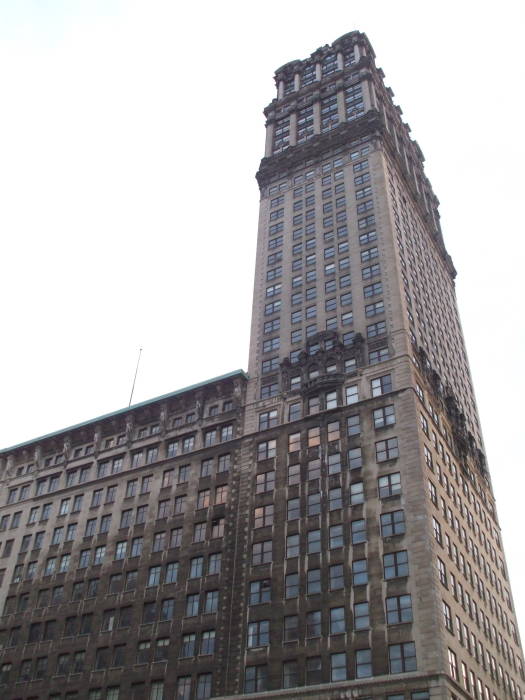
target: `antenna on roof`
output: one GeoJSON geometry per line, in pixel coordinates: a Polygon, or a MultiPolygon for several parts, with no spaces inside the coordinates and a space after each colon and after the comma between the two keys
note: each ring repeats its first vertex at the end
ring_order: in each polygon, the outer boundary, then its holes
{"type": "Polygon", "coordinates": [[[132,386],[128,407],[131,406],[132,399],[134,391],[136,379],[142,351],[142,347],[140,348],[139,349],[139,353],[136,368],[132,386]]]}

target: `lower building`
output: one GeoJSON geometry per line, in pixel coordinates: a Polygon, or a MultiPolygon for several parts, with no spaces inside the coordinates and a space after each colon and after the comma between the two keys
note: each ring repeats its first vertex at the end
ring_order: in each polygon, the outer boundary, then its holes
{"type": "MultiPolygon", "coordinates": [[[[482,571],[456,551],[462,529],[474,537],[477,527],[476,493],[468,487],[446,445],[442,446],[445,469],[440,473],[428,454],[422,470],[418,432],[425,405],[411,389],[394,387],[390,373],[372,379],[368,395],[360,382],[342,394],[344,355],[335,371],[315,379],[285,402],[280,398],[260,414],[256,432],[244,432],[248,378],[239,371],[11,448],[0,455],[3,502],[0,507],[2,611],[0,634],[0,681],[4,698],[88,699],[237,697],[262,691],[266,697],[340,698],[344,697],[441,698],[468,696],[461,688],[461,676],[487,700],[517,691],[522,668],[516,628],[502,599],[491,617],[474,598],[483,590],[482,571]],[[294,412],[306,405],[313,390],[331,396],[318,412],[294,421],[294,412]],[[462,519],[448,513],[447,489],[465,500],[462,519]],[[469,667],[455,658],[455,629],[472,659],[469,667]],[[437,515],[456,522],[453,541],[438,526],[437,515]]],[[[500,581],[496,531],[485,564],[500,581]]]]}

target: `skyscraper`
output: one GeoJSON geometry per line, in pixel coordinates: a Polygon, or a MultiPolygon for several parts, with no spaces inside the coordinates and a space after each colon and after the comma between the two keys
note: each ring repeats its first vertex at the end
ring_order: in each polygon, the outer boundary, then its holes
{"type": "Polygon", "coordinates": [[[473,697],[480,700],[519,699],[525,686],[523,662],[498,523],[454,293],[455,270],[442,240],[436,198],[423,171],[423,156],[386,87],[365,34],[353,32],[276,71],[277,96],[266,109],[266,151],[257,175],[261,198],[248,375],[238,371],[1,451],[2,500],[0,504],[0,683],[9,698],[188,700],[264,693],[264,697],[423,699],[473,697]]]}

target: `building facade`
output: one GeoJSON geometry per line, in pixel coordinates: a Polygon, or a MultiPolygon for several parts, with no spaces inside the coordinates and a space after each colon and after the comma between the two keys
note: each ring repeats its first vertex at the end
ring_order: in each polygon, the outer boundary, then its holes
{"type": "Polygon", "coordinates": [[[498,522],[454,292],[455,269],[442,241],[436,198],[423,170],[423,155],[393,101],[365,34],[353,32],[276,72],[277,96],[266,109],[266,151],[257,175],[261,198],[248,375],[238,371],[0,452],[0,607],[0,690],[6,698],[200,700],[210,697],[380,698],[387,700],[426,700],[430,698],[521,699],[525,684],[523,661],[498,522]]]}

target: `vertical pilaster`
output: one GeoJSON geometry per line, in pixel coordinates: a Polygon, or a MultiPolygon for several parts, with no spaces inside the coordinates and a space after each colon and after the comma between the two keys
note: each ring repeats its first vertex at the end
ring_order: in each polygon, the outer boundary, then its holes
{"type": "Polygon", "coordinates": [[[272,156],[274,131],[275,127],[275,122],[272,120],[271,122],[267,122],[266,127],[265,155],[265,157],[272,156]]]}
{"type": "Polygon", "coordinates": [[[297,112],[293,111],[290,115],[290,125],[289,142],[290,146],[295,146],[297,142],[297,112]]]}

